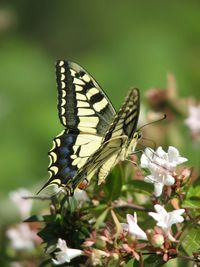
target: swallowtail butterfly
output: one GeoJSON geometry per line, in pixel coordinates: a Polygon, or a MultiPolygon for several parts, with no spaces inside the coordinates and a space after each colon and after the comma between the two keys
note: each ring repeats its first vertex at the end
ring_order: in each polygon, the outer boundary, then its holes
{"type": "Polygon", "coordinates": [[[62,189],[69,195],[73,195],[74,190],[77,188],[83,189],[95,173],[99,184],[104,180],[110,171],[119,161],[123,161],[135,150],[140,134],[136,129],[139,115],[140,97],[138,89],[131,89],[128,94],[121,108],[117,113],[105,93],[91,75],[81,67],[75,63],[68,61],[59,60],[56,64],[56,71],[58,95],[58,112],[59,118],[65,129],[57,136],[53,139],[53,146],[49,153],[50,163],[48,169],[50,173],[50,178],[41,190],[47,187],[52,186],[56,187],[58,191],[62,189]]]}

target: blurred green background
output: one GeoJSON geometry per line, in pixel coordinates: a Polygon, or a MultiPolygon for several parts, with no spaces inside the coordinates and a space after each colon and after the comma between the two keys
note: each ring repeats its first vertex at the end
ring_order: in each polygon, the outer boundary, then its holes
{"type": "MultiPolygon", "coordinates": [[[[200,99],[200,1],[137,1],[133,0],[121,1],[93,1],[89,0],[81,1],[46,1],[21,0],[1,1],[0,6],[0,132],[1,165],[0,170],[0,199],[6,197],[9,191],[19,187],[35,188],[35,193],[48,177],[47,171],[48,161],[47,152],[51,147],[53,137],[59,133],[62,129],[57,116],[57,96],[54,69],[54,64],[57,59],[69,59],[78,63],[88,70],[104,88],[117,109],[131,86],[137,86],[143,95],[146,90],[154,86],[161,88],[166,88],[166,75],[168,71],[173,72],[177,80],[180,98],[191,96],[200,99]]],[[[199,165],[199,147],[190,140],[187,127],[184,127],[185,140],[179,148],[182,155],[190,159],[189,165],[199,165]]]]}

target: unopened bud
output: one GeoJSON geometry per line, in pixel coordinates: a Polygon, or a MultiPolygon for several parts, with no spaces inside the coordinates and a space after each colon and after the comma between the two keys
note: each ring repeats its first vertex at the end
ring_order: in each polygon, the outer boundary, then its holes
{"type": "Polygon", "coordinates": [[[95,243],[97,248],[100,249],[104,249],[106,246],[106,242],[103,240],[99,238],[98,238],[95,243]]]}
{"type": "Polygon", "coordinates": [[[162,246],[164,242],[164,238],[163,235],[159,234],[155,234],[155,235],[151,237],[150,241],[153,246],[156,247],[161,247],[162,246]]]}
{"type": "Polygon", "coordinates": [[[111,258],[114,262],[118,262],[119,258],[119,254],[115,253],[113,253],[111,254],[111,258]]]}
{"type": "Polygon", "coordinates": [[[137,239],[135,235],[130,234],[130,235],[127,236],[127,239],[129,243],[134,243],[137,239]]]}

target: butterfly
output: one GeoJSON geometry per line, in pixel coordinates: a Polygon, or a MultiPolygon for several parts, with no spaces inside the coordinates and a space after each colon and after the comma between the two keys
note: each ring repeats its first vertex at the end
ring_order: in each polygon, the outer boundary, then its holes
{"type": "Polygon", "coordinates": [[[49,179],[39,192],[46,187],[52,186],[56,187],[58,191],[63,190],[69,195],[73,195],[75,188],[84,189],[92,178],[96,173],[98,184],[101,184],[105,179],[113,167],[120,161],[126,160],[134,151],[139,139],[141,138],[141,134],[137,130],[140,106],[140,97],[139,90],[135,88],[130,90],[121,107],[117,113],[103,90],[89,73],[76,63],[68,61],[60,60],[56,62],[56,71],[58,95],[58,114],[61,122],[65,129],[53,139],[53,147],[49,152],[50,164],[48,168],[50,175],[49,179]]]}

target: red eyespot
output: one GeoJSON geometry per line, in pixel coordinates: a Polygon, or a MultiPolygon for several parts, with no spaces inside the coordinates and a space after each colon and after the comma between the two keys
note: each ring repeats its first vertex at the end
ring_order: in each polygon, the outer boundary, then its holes
{"type": "Polygon", "coordinates": [[[84,190],[87,186],[88,183],[87,180],[85,180],[81,182],[78,186],[79,189],[84,190]]]}

